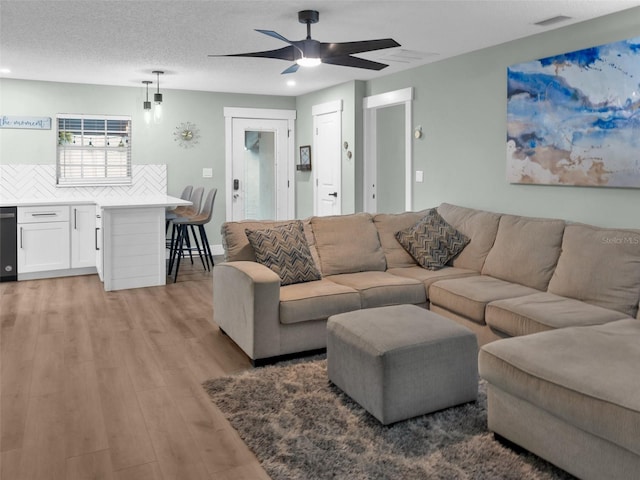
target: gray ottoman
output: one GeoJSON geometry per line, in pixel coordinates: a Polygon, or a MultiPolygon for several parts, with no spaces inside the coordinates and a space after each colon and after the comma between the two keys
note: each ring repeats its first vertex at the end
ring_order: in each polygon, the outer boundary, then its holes
{"type": "Polygon", "coordinates": [[[389,424],[477,399],[478,377],[477,359],[478,349],[476,336],[469,329],[441,316],[414,305],[400,305],[360,310],[332,316],[327,321],[327,358],[329,379],[382,423],[389,424]]]}

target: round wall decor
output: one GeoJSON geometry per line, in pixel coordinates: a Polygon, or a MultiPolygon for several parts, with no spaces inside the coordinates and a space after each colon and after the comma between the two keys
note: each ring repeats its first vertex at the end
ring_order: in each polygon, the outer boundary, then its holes
{"type": "Polygon", "coordinates": [[[199,139],[199,130],[196,125],[190,122],[181,122],[176,128],[174,132],[174,140],[179,143],[177,144],[184,148],[190,148],[197,144],[199,139]]]}

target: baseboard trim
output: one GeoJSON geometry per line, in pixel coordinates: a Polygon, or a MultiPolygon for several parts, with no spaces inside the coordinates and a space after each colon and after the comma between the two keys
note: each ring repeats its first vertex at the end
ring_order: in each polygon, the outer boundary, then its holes
{"type": "Polygon", "coordinates": [[[97,271],[96,267],[82,267],[84,268],[65,269],[48,271],[36,272],[22,273],[18,272],[18,281],[55,278],[60,277],[87,275],[96,274],[97,271]]]}

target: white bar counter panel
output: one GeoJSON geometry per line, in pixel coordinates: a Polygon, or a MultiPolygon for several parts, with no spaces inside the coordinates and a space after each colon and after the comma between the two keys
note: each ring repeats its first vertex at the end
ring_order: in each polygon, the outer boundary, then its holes
{"type": "Polygon", "coordinates": [[[166,277],[165,246],[165,209],[160,207],[140,207],[136,208],[102,208],[103,234],[103,277],[104,287],[107,291],[151,286],[164,285],[166,277]]]}
{"type": "Polygon", "coordinates": [[[106,291],[166,285],[165,209],[170,206],[189,205],[190,202],[177,198],[167,196],[165,197],[145,197],[120,199],[114,198],[101,199],[96,202],[102,213],[102,279],[106,291]]]}

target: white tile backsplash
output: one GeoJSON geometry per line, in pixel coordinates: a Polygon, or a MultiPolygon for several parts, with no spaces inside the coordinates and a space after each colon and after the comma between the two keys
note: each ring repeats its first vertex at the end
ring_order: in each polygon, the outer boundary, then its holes
{"type": "Polygon", "coordinates": [[[0,197],[6,198],[21,199],[27,198],[32,199],[70,198],[79,197],[98,198],[110,196],[139,196],[167,194],[167,170],[166,165],[132,165],[132,184],[124,186],[76,187],[56,187],[55,165],[31,165],[11,164],[9,165],[0,165],[0,197]]]}

